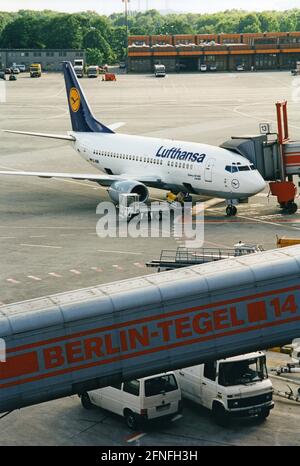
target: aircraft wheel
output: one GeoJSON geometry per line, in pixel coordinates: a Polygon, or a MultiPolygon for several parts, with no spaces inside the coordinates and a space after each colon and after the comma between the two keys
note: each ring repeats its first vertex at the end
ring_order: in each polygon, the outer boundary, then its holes
{"type": "Polygon", "coordinates": [[[226,215],[229,216],[235,216],[237,213],[237,209],[234,205],[230,204],[232,205],[228,205],[226,209],[226,215]]]}
{"type": "Polygon", "coordinates": [[[287,207],[287,211],[289,214],[293,214],[297,212],[298,208],[297,204],[294,202],[289,202],[287,207]]]}

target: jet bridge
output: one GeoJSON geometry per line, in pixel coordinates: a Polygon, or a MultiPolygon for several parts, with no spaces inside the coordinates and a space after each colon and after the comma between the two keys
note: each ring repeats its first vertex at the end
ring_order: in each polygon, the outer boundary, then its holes
{"type": "Polygon", "coordinates": [[[280,207],[286,212],[292,214],[296,212],[298,207],[294,201],[298,190],[293,182],[293,176],[296,175],[300,176],[300,141],[290,141],[289,136],[287,108],[287,101],[276,103],[277,121],[278,133],[271,133],[269,124],[260,124],[261,131],[265,134],[249,136],[233,137],[229,140],[224,142],[221,147],[235,152],[243,156],[248,159],[253,163],[265,180],[269,182],[270,190],[271,194],[277,196],[280,207]]]}
{"type": "Polygon", "coordinates": [[[300,245],[286,248],[231,258],[224,260],[117,282],[7,305],[0,306],[0,343],[2,347],[6,346],[6,362],[0,362],[0,412],[6,412],[26,406],[149,375],[261,349],[285,344],[300,336],[300,245]]]}

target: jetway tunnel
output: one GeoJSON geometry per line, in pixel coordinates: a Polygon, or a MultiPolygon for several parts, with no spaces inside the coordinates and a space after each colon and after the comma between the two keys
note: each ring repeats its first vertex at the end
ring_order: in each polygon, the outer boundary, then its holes
{"type": "Polygon", "coordinates": [[[0,412],[6,412],[26,406],[113,384],[123,380],[128,380],[225,357],[287,343],[300,335],[300,245],[287,248],[232,258],[217,262],[117,282],[50,296],[0,307],[0,339],[6,346],[6,362],[0,362],[0,412]]]}

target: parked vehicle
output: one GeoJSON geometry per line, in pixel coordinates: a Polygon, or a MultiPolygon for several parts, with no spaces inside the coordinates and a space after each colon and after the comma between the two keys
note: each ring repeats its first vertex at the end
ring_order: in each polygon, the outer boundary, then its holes
{"type": "Polygon", "coordinates": [[[182,392],[182,396],[195,402],[211,410],[217,422],[222,425],[226,425],[231,417],[251,417],[255,416],[261,419],[266,419],[274,405],[272,398],[273,391],[272,384],[268,376],[266,365],[266,356],[261,352],[256,352],[210,362],[176,371],[182,392]]]}
{"type": "Polygon", "coordinates": [[[245,66],[242,64],[238,64],[236,67],[236,71],[244,71],[245,70],[245,66]]]}
{"type": "Polygon", "coordinates": [[[154,66],[154,71],[155,77],[165,77],[166,75],[166,70],[165,65],[161,64],[157,64],[155,65],[154,66]]]}
{"type": "Polygon", "coordinates": [[[201,64],[200,67],[200,71],[202,72],[206,72],[207,70],[207,65],[205,64],[201,64]]]}
{"type": "Polygon", "coordinates": [[[16,75],[15,74],[11,74],[9,77],[9,81],[16,81],[17,79],[16,75]]]}
{"type": "Polygon", "coordinates": [[[214,65],[210,65],[209,70],[212,71],[217,71],[217,67],[214,63],[214,65]]]}
{"type": "Polygon", "coordinates": [[[41,64],[31,64],[30,67],[30,77],[32,78],[37,77],[41,77],[42,73],[42,71],[41,64]]]}
{"type": "Polygon", "coordinates": [[[78,78],[82,78],[84,75],[84,69],[85,65],[84,64],[84,60],[82,59],[75,59],[74,62],[74,70],[78,78]]]}
{"type": "Polygon", "coordinates": [[[2,80],[6,80],[5,72],[4,71],[0,71],[0,79],[2,80]]]}
{"type": "Polygon", "coordinates": [[[126,67],[126,62],[125,61],[121,61],[119,64],[119,68],[121,69],[125,69],[126,67]]]}
{"type": "Polygon", "coordinates": [[[90,408],[94,405],[102,408],[124,417],[127,425],[130,429],[134,429],[148,421],[168,416],[172,417],[181,411],[181,392],[174,371],[143,378],[142,378],[87,392],[80,394],[81,402],[84,408],[90,408]]]}
{"type": "Polygon", "coordinates": [[[10,75],[12,72],[13,71],[9,68],[5,68],[5,74],[10,75]]]}
{"type": "Polygon", "coordinates": [[[17,63],[16,68],[18,68],[21,73],[26,71],[26,65],[22,64],[18,64],[17,63]]]}
{"type": "Polygon", "coordinates": [[[87,76],[90,78],[97,78],[99,73],[98,70],[98,66],[94,65],[92,65],[87,68],[87,76]]]}
{"type": "Polygon", "coordinates": [[[20,72],[19,68],[15,67],[12,69],[12,73],[15,74],[20,74],[20,72]]]}

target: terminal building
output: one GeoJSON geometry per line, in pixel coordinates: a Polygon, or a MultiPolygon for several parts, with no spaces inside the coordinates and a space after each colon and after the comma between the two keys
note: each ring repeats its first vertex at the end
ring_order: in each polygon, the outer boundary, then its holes
{"type": "Polygon", "coordinates": [[[300,32],[278,33],[213,34],[179,35],[130,36],[128,43],[128,70],[132,72],[152,72],[155,64],[165,64],[167,72],[178,71],[199,71],[202,63],[209,67],[213,66],[217,71],[235,71],[240,64],[245,70],[249,70],[253,67],[257,70],[295,69],[296,62],[300,60],[300,32]]]}
{"type": "Polygon", "coordinates": [[[74,61],[74,59],[81,58],[85,59],[85,51],[83,50],[63,49],[65,50],[57,49],[0,49],[0,69],[10,67],[14,64],[24,64],[28,70],[32,63],[40,63],[44,71],[60,71],[62,68],[62,61],[74,61]]]}

